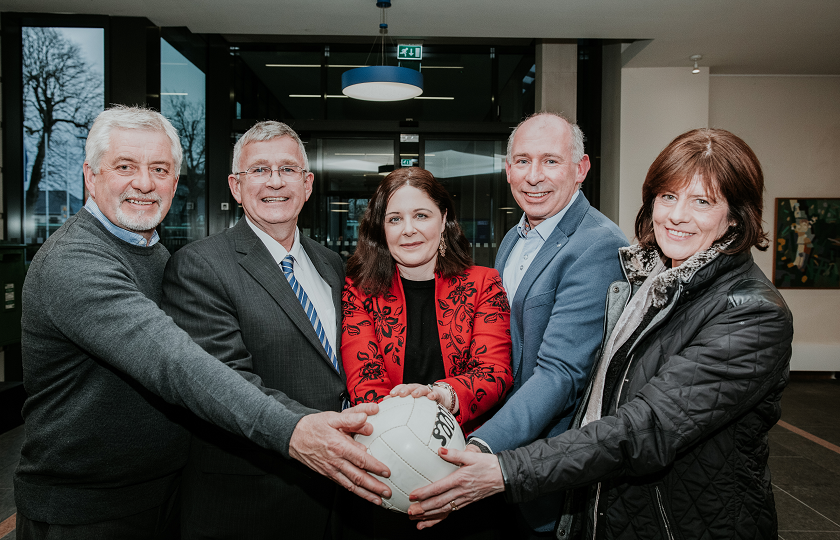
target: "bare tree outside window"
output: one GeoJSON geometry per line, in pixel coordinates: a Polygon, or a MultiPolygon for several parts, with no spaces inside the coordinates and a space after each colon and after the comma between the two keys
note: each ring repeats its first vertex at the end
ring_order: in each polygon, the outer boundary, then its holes
{"type": "Polygon", "coordinates": [[[179,133],[184,155],[184,161],[180,173],[179,185],[169,212],[158,230],[161,236],[161,242],[171,251],[175,251],[187,243],[202,237],[206,234],[205,122],[205,74],[195,65],[163,38],[161,38],[161,113],[170,120],[179,133]]]}
{"type": "MultiPolygon", "coordinates": [[[[79,45],[67,38],[60,28],[26,27],[22,29],[23,64],[24,137],[26,172],[29,182],[24,181],[26,192],[25,199],[26,237],[42,239],[58,226],[78,209],[83,191],[82,167],[85,138],[97,114],[103,110],[103,80],[101,71],[87,60],[79,45]],[[39,222],[44,221],[43,237],[39,222]],[[53,201],[49,200],[50,191],[54,191],[53,201]]],[[[102,33],[100,29],[85,30],[102,33]]]]}
{"type": "Polygon", "coordinates": [[[204,174],[205,158],[205,109],[203,103],[193,102],[188,101],[184,96],[174,96],[168,105],[169,112],[168,116],[173,125],[178,131],[181,140],[188,177],[193,178],[204,174]]]}

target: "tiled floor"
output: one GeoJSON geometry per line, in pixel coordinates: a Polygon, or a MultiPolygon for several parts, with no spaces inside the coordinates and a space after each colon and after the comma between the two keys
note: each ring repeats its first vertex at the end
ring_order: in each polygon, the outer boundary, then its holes
{"type": "MultiPolygon", "coordinates": [[[[783,540],[840,540],[840,380],[794,380],[786,390],[783,397],[782,423],[771,430],[771,468],[779,522],[779,538],[783,540]],[[784,424],[805,431],[805,435],[786,429],[784,424]],[[809,435],[818,442],[804,436],[809,435]]],[[[17,463],[24,430],[19,427],[0,435],[0,531],[8,518],[15,513],[12,489],[12,474],[17,463]]],[[[15,531],[4,535],[0,532],[0,540],[15,540],[15,531]]]]}
{"type": "Polygon", "coordinates": [[[771,467],[777,511],[779,516],[779,538],[786,540],[840,540],[840,380],[820,381],[793,381],[785,391],[782,402],[782,421],[816,436],[835,448],[826,448],[778,425],[771,430],[771,467]]]}

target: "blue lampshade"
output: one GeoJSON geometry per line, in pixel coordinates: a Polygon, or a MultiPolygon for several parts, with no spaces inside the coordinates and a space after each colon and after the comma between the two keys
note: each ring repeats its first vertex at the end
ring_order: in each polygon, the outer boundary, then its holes
{"type": "Polygon", "coordinates": [[[411,99],[422,94],[423,90],[423,77],[421,73],[412,69],[393,66],[369,66],[350,70],[342,73],[342,93],[352,98],[371,101],[395,101],[411,99]]]}

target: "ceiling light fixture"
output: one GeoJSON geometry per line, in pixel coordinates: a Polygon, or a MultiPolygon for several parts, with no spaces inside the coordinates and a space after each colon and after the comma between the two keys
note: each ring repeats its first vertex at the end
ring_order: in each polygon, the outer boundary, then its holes
{"type": "Polygon", "coordinates": [[[691,73],[696,74],[700,73],[700,69],[698,65],[698,60],[702,59],[702,55],[693,55],[689,58],[694,62],[694,66],[691,73]]]}
{"type": "Polygon", "coordinates": [[[397,101],[415,98],[423,93],[423,76],[419,71],[402,67],[385,65],[385,37],[388,33],[388,26],[386,22],[385,10],[391,7],[391,0],[377,0],[376,4],[381,10],[381,16],[379,28],[380,38],[380,65],[363,67],[349,70],[342,74],[342,94],[352,98],[370,101],[397,101]]]}

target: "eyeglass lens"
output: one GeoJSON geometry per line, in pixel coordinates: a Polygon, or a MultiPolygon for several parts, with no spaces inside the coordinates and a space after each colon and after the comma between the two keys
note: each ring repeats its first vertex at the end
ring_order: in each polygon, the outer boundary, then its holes
{"type": "Polygon", "coordinates": [[[267,182],[274,172],[276,171],[283,180],[291,182],[298,182],[303,180],[305,171],[303,168],[296,166],[282,166],[275,170],[267,166],[256,166],[250,168],[245,171],[252,180],[258,182],[267,182]]]}

